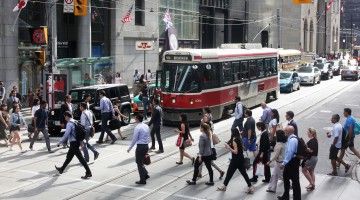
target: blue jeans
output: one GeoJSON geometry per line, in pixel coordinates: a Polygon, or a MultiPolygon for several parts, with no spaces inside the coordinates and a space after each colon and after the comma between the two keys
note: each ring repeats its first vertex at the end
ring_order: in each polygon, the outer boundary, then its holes
{"type": "Polygon", "coordinates": [[[148,97],[143,97],[142,100],[143,105],[144,109],[144,119],[147,119],[147,113],[149,101],[148,97]]]}
{"type": "Polygon", "coordinates": [[[86,132],[85,142],[83,144],[82,149],[84,156],[85,159],[88,163],[89,161],[89,156],[88,149],[90,149],[94,154],[94,156],[97,152],[98,153],[96,149],[90,144],[89,143],[90,137],[89,135],[90,129],[86,129],[87,134],[86,132]]]}

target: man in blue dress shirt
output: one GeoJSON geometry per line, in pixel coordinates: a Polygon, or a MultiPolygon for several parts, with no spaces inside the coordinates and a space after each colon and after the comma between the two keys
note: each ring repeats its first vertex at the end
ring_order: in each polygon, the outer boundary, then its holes
{"type": "Polygon", "coordinates": [[[149,149],[148,145],[150,141],[150,130],[148,125],[144,123],[143,122],[143,116],[139,113],[135,118],[135,120],[137,124],[134,130],[134,134],[132,140],[132,141],[127,151],[129,153],[134,146],[136,144],[137,144],[136,151],[136,161],[140,178],[140,181],[137,181],[136,184],[145,185],[148,178],[150,178],[146,169],[144,165],[144,158],[147,153],[149,149]]]}
{"type": "Polygon", "coordinates": [[[287,126],[284,130],[288,138],[285,151],[285,156],[283,161],[282,166],[284,169],[283,175],[284,185],[284,193],[283,195],[278,197],[279,200],[289,200],[290,180],[292,181],[293,191],[293,199],[296,200],[301,200],[301,191],[299,177],[299,173],[300,159],[296,156],[298,145],[298,139],[296,135],[295,136],[295,131],[294,127],[290,126],[287,126]]]}
{"type": "Polygon", "coordinates": [[[101,133],[98,141],[96,142],[99,144],[103,143],[103,141],[104,133],[106,132],[110,137],[112,141],[110,144],[114,144],[117,139],[108,126],[108,121],[112,119],[113,118],[115,113],[113,107],[112,103],[110,99],[106,97],[106,93],[103,89],[99,92],[100,100],[101,120],[101,133]]]}
{"type": "Polygon", "coordinates": [[[68,141],[70,142],[70,147],[67,154],[66,159],[62,167],[59,167],[55,166],[56,169],[61,175],[65,169],[69,163],[70,163],[74,156],[75,155],[83,166],[85,168],[86,172],[85,176],[80,177],[83,179],[87,179],[91,177],[92,177],[92,175],[91,171],[80,150],[80,141],[77,141],[76,138],[75,125],[76,121],[72,118],[72,115],[70,111],[66,111],[64,114],[65,119],[67,123],[66,124],[66,130],[64,135],[60,141],[57,145],[59,148],[60,144],[62,144],[68,141]]]}

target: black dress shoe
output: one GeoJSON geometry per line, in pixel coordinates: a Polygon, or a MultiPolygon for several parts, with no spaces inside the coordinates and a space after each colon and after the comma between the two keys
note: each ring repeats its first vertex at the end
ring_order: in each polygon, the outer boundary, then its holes
{"type": "Polygon", "coordinates": [[[214,184],[214,182],[206,182],[205,184],[209,186],[213,186],[214,184]]]}
{"type": "Polygon", "coordinates": [[[99,154],[97,151],[94,155],[94,160],[96,160],[98,158],[99,154]]]}
{"type": "Polygon", "coordinates": [[[256,183],[257,181],[257,177],[254,177],[250,179],[250,182],[252,182],[256,183]]]}
{"type": "Polygon", "coordinates": [[[150,177],[151,176],[147,175],[145,176],[145,180],[149,179],[150,177]]]}
{"type": "Polygon", "coordinates": [[[191,180],[188,180],[186,181],[188,185],[196,185],[196,182],[191,180]]]}
{"type": "Polygon", "coordinates": [[[289,198],[286,198],[282,196],[278,196],[277,199],[280,200],[289,200],[289,198]]]}
{"type": "Polygon", "coordinates": [[[91,175],[93,174],[85,174],[85,176],[82,176],[81,179],[87,179],[93,176],[91,175]]]}
{"type": "Polygon", "coordinates": [[[150,150],[155,150],[155,147],[150,147],[150,150]]]}
{"type": "Polygon", "coordinates": [[[261,181],[264,183],[269,183],[270,181],[271,180],[267,180],[265,179],[261,181]]]}
{"type": "Polygon", "coordinates": [[[97,144],[103,144],[103,141],[96,141],[97,144]]]}
{"type": "Polygon", "coordinates": [[[115,139],[110,142],[111,145],[115,143],[117,140],[118,139],[115,139]]]}
{"type": "Polygon", "coordinates": [[[141,185],[145,185],[146,183],[146,181],[138,181],[134,183],[137,183],[135,184],[141,185]]]}
{"type": "Polygon", "coordinates": [[[163,150],[159,150],[154,153],[160,154],[165,152],[163,150]]]}
{"type": "Polygon", "coordinates": [[[60,175],[61,173],[62,175],[63,171],[60,167],[55,166],[55,168],[59,173],[60,175]]]}

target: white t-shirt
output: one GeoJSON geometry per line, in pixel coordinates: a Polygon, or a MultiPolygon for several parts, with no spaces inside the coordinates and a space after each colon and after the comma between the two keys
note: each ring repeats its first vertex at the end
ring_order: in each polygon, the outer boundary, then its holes
{"type": "Polygon", "coordinates": [[[337,143],[335,145],[336,148],[340,149],[342,145],[341,140],[342,142],[342,130],[343,130],[342,126],[339,122],[335,124],[334,123],[333,128],[330,134],[331,134],[333,140],[334,139],[337,137],[338,137],[337,143]]]}
{"type": "Polygon", "coordinates": [[[32,112],[32,117],[36,116],[35,115],[35,113],[39,108],[40,110],[40,105],[35,105],[37,106],[33,106],[32,109],[31,114],[32,112]]]}
{"type": "Polygon", "coordinates": [[[278,125],[277,119],[273,118],[275,119],[272,119],[269,123],[269,129],[272,129],[273,127],[278,125]]]}
{"type": "Polygon", "coordinates": [[[122,80],[122,78],[120,77],[115,77],[115,84],[121,84],[122,80]]]}

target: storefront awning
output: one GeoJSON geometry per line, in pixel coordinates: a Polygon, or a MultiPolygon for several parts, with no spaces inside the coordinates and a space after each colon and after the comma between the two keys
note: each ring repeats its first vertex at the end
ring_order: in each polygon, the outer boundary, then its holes
{"type": "Polygon", "coordinates": [[[70,58],[58,59],[56,63],[56,67],[59,68],[71,68],[86,65],[105,64],[111,64],[112,62],[111,57],[99,57],[95,58],[70,58]]]}

